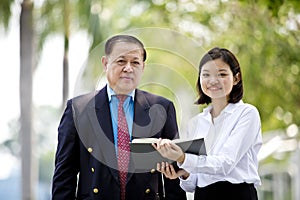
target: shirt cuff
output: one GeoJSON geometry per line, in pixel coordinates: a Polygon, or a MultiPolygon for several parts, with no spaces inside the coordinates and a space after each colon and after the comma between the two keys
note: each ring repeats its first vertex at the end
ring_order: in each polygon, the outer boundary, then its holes
{"type": "Polygon", "coordinates": [[[205,156],[201,155],[200,156],[192,154],[186,153],[185,155],[185,159],[183,163],[181,164],[177,162],[178,167],[184,169],[188,172],[190,173],[194,173],[195,171],[195,170],[199,164],[202,164],[198,162],[200,161],[198,160],[205,160],[205,156]]]}

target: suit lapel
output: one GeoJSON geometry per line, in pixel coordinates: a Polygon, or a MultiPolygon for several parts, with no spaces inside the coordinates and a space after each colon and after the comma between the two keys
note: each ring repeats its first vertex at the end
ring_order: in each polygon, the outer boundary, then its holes
{"type": "Polygon", "coordinates": [[[117,182],[118,182],[118,170],[117,172],[118,167],[117,163],[115,150],[113,133],[110,113],[107,95],[106,88],[105,86],[95,97],[94,103],[88,105],[88,113],[91,124],[93,128],[98,147],[100,148],[98,152],[102,154],[100,162],[109,167],[110,171],[117,182]]]}
{"type": "Polygon", "coordinates": [[[150,100],[151,96],[147,98],[145,94],[141,91],[140,90],[136,90],[136,94],[135,109],[134,113],[135,113],[134,119],[133,128],[132,138],[141,138],[156,137],[160,137],[159,133],[160,133],[164,126],[166,122],[167,116],[167,112],[166,110],[161,104],[157,103],[153,104],[153,101],[150,105],[151,98],[150,100]]]}
{"type": "MultiPolygon", "coordinates": [[[[108,100],[106,86],[95,96],[94,102],[90,102],[87,109],[90,122],[91,122],[96,140],[94,141],[99,149],[99,151],[96,151],[101,153],[100,160],[104,165],[108,166],[115,180],[119,183],[118,167],[117,162],[114,143],[114,139],[112,127],[111,118],[108,100]]],[[[149,114],[150,104],[145,96],[142,91],[136,90],[135,96],[134,109],[134,118],[132,132],[132,138],[140,137],[153,137],[153,135],[151,136],[151,120],[149,114]]],[[[134,165],[130,162],[128,175],[127,182],[131,179],[134,171],[134,165]]]]}
{"type": "MultiPolygon", "coordinates": [[[[140,90],[136,90],[135,96],[134,109],[134,116],[132,132],[132,139],[139,137],[149,137],[148,132],[143,130],[145,129],[143,128],[147,127],[147,124],[149,124],[149,116],[148,118],[149,113],[150,105],[147,99],[144,94],[140,90]]],[[[129,172],[131,172],[135,171],[133,163],[131,157],[131,161],[129,167],[129,172]]],[[[132,178],[133,173],[128,173],[127,182],[132,178]]]]}
{"type": "Polygon", "coordinates": [[[136,90],[135,98],[134,111],[134,120],[132,132],[132,137],[133,139],[139,137],[149,137],[149,136],[146,132],[141,129],[143,129],[149,125],[149,113],[150,105],[147,99],[144,94],[140,90],[136,90]]]}

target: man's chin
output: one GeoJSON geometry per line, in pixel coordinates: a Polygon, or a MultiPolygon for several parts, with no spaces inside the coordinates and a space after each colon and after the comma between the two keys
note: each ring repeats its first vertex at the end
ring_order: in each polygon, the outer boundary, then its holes
{"type": "Polygon", "coordinates": [[[118,89],[120,90],[116,91],[114,92],[117,92],[119,94],[125,94],[126,95],[131,92],[136,88],[134,87],[130,86],[132,87],[123,87],[118,89]]]}

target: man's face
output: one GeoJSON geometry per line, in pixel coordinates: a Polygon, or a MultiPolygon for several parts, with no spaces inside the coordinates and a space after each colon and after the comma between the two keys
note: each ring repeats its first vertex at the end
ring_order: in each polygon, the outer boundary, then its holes
{"type": "Polygon", "coordinates": [[[143,53],[143,49],[136,44],[132,43],[121,42],[117,42],[113,47],[111,54],[106,56],[102,57],[102,62],[104,69],[106,72],[106,76],[109,84],[112,89],[118,94],[127,94],[134,90],[138,85],[142,76],[144,70],[143,53]]]}

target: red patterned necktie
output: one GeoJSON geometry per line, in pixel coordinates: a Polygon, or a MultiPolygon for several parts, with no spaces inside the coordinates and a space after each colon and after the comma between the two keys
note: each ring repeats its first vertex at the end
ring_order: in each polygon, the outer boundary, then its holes
{"type": "Polygon", "coordinates": [[[121,200],[125,200],[126,182],[130,153],[130,149],[129,145],[130,141],[129,133],[125,115],[123,107],[124,100],[128,97],[125,95],[117,95],[118,100],[119,98],[118,111],[118,160],[119,176],[120,180],[121,192],[121,200]]]}

